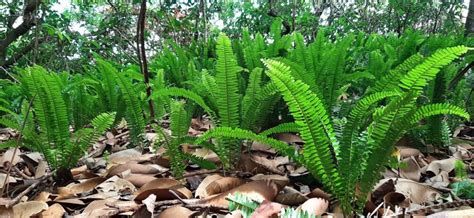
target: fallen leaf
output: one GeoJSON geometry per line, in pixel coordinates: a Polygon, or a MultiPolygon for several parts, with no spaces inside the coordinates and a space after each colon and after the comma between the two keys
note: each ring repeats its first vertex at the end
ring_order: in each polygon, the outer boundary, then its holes
{"type": "Polygon", "coordinates": [[[327,208],[328,210],[329,203],[328,201],[320,198],[311,198],[302,204],[300,207],[301,210],[308,212],[308,214],[313,214],[311,215],[319,216],[326,212],[327,208]]]}
{"type": "Polygon", "coordinates": [[[451,211],[444,211],[432,214],[426,217],[429,218],[459,218],[461,217],[466,218],[470,218],[474,217],[474,208],[470,208],[470,209],[457,210],[451,211]]]}
{"type": "Polygon", "coordinates": [[[408,199],[406,199],[405,195],[402,194],[397,192],[390,192],[385,195],[383,199],[385,204],[391,207],[391,209],[395,209],[397,205],[398,206],[404,208],[405,208],[409,207],[409,203],[408,199]]]}
{"type": "Polygon", "coordinates": [[[44,202],[38,201],[30,201],[26,202],[22,202],[17,204],[13,206],[13,212],[14,218],[28,218],[36,215],[42,212],[43,211],[48,209],[48,205],[44,202]]]}
{"type": "Polygon", "coordinates": [[[399,151],[401,159],[403,159],[411,157],[417,157],[422,156],[422,153],[417,149],[404,146],[398,146],[396,147],[399,151]]]}
{"type": "Polygon", "coordinates": [[[156,197],[156,195],[152,194],[150,194],[146,199],[142,200],[142,203],[146,206],[147,210],[151,213],[152,217],[153,217],[155,205],[156,197]]]}
{"type": "Polygon", "coordinates": [[[400,173],[402,177],[402,178],[411,179],[409,180],[419,181],[421,177],[421,169],[417,162],[415,161],[414,157],[410,157],[403,159],[401,162],[405,164],[405,166],[404,167],[400,167],[400,173]]]}
{"type": "MultiPolygon", "coordinates": [[[[0,187],[4,187],[5,184],[4,183],[6,178],[6,174],[2,173],[0,173],[0,187]]],[[[16,183],[17,181],[14,177],[10,176],[8,178],[8,183],[16,183]]]]}
{"type": "Polygon", "coordinates": [[[195,213],[187,208],[180,206],[173,206],[175,207],[171,207],[161,212],[158,216],[158,218],[178,218],[184,217],[182,218],[189,217],[193,217],[191,216],[195,213]]]}
{"type": "MultiPolygon", "coordinates": [[[[200,197],[204,198],[213,195],[221,193],[232,189],[233,188],[237,187],[240,185],[245,183],[242,179],[230,177],[220,177],[222,178],[214,179],[208,184],[205,186],[204,187],[205,190],[203,194],[199,195],[200,197]]],[[[200,189],[201,185],[197,188],[200,189]]]]}
{"type": "Polygon", "coordinates": [[[279,175],[273,175],[275,174],[270,175],[258,174],[250,178],[250,179],[255,181],[256,180],[270,180],[274,182],[280,186],[282,188],[288,185],[289,184],[289,180],[288,177],[279,175]]]}
{"type": "Polygon", "coordinates": [[[454,158],[450,158],[448,159],[432,161],[427,167],[426,170],[427,175],[429,172],[431,175],[432,176],[438,175],[441,171],[450,172],[455,169],[455,163],[456,159],[454,158]]]}
{"type": "Polygon", "coordinates": [[[96,185],[95,189],[99,192],[105,193],[108,192],[116,192],[121,193],[125,191],[127,191],[131,193],[133,193],[137,191],[136,187],[131,183],[128,181],[120,178],[116,176],[113,176],[105,181],[97,185],[96,185]]]}
{"type": "Polygon", "coordinates": [[[295,189],[287,186],[288,187],[284,187],[280,193],[276,196],[275,201],[282,204],[292,206],[299,205],[308,200],[309,198],[301,193],[295,189]]]}
{"type": "Polygon", "coordinates": [[[329,201],[331,196],[331,195],[322,190],[318,188],[314,189],[310,192],[307,194],[305,195],[309,198],[321,198],[329,201]]]}
{"type": "Polygon", "coordinates": [[[233,194],[238,192],[247,196],[248,197],[253,199],[257,201],[262,201],[266,200],[269,201],[273,201],[279,192],[280,190],[279,186],[272,181],[264,180],[257,180],[259,181],[254,181],[244,184],[215,196],[204,199],[201,200],[201,203],[211,205],[226,207],[228,207],[228,202],[226,198],[229,194],[233,194]]]}
{"type": "Polygon", "coordinates": [[[425,181],[425,183],[430,185],[435,188],[445,188],[450,184],[449,177],[448,173],[445,171],[441,171],[439,174],[433,177],[429,178],[425,181]]]}
{"type": "Polygon", "coordinates": [[[251,218],[270,218],[276,215],[283,209],[283,205],[281,204],[269,201],[263,201],[255,211],[255,212],[251,214],[251,218]]]}
{"type": "Polygon", "coordinates": [[[35,171],[35,178],[39,178],[45,175],[48,167],[48,165],[46,161],[40,161],[38,164],[38,165],[35,171]]]}
{"type": "Polygon", "coordinates": [[[50,201],[49,196],[50,198],[51,193],[43,191],[41,192],[36,196],[34,200],[37,201],[48,202],[50,201]]]}
{"type": "Polygon", "coordinates": [[[84,180],[86,181],[81,181],[81,182],[77,184],[72,184],[65,187],[69,188],[74,194],[76,194],[93,191],[97,185],[105,181],[106,180],[105,178],[97,177],[96,178],[88,179],[84,180]]]}
{"type": "Polygon", "coordinates": [[[206,189],[209,184],[213,182],[222,178],[223,177],[217,174],[212,174],[214,175],[210,175],[203,179],[195,191],[195,197],[198,198],[204,198],[210,196],[207,193],[206,189]]]}
{"type": "Polygon", "coordinates": [[[18,149],[17,148],[16,154],[15,152],[15,148],[10,148],[1,156],[0,157],[0,162],[1,166],[5,166],[6,161],[7,162],[11,162],[12,165],[15,165],[21,161],[20,155],[23,153],[18,149]],[[13,157],[14,153],[15,153],[14,159],[13,157]],[[12,162],[12,157],[13,159],[13,161],[12,162]]]}
{"type": "Polygon", "coordinates": [[[109,199],[105,200],[97,200],[90,203],[83,211],[79,216],[84,218],[91,217],[108,217],[113,216],[119,213],[118,209],[110,207],[106,204],[111,204],[118,200],[112,199],[109,199]]]}
{"type": "Polygon", "coordinates": [[[185,187],[177,181],[173,179],[165,178],[158,178],[151,181],[142,186],[135,194],[135,201],[141,201],[146,198],[151,194],[155,194],[158,201],[165,200],[175,199],[175,196],[168,191],[172,190],[178,194],[182,198],[188,199],[192,197],[192,192],[185,187]]]}
{"type": "Polygon", "coordinates": [[[127,149],[117,152],[113,153],[109,155],[109,160],[111,163],[122,164],[132,161],[137,160],[139,160],[142,155],[141,152],[140,152],[135,149],[127,149]]]}
{"type": "Polygon", "coordinates": [[[156,177],[152,175],[148,174],[133,174],[131,173],[127,175],[122,177],[124,179],[130,182],[137,187],[140,187],[149,182],[155,179],[156,179],[156,177]]]}
{"type": "Polygon", "coordinates": [[[135,163],[125,163],[127,164],[122,164],[115,166],[114,166],[108,170],[108,172],[107,177],[111,177],[117,175],[118,175],[127,170],[130,170],[130,173],[137,174],[155,174],[166,171],[167,169],[155,164],[151,164],[147,165],[135,163]]]}
{"type": "Polygon", "coordinates": [[[287,133],[277,133],[279,134],[275,134],[275,138],[276,138],[281,141],[283,141],[289,144],[295,143],[298,144],[303,144],[304,142],[301,138],[301,137],[295,134],[287,133]]]}
{"type": "Polygon", "coordinates": [[[47,209],[48,210],[42,212],[41,215],[42,218],[52,218],[63,217],[63,216],[66,212],[65,210],[60,204],[56,203],[52,205],[47,209]]]}
{"type": "MultiPolygon", "coordinates": [[[[403,194],[413,202],[417,204],[421,204],[427,202],[432,202],[437,200],[441,197],[441,193],[435,189],[425,184],[420,183],[416,182],[406,179],[399,178],[395,184],[395,191],[399,193],[403,194]]],[[[387,182],[392,179],[383,179],[377,184],[383,184],[387,182]]],[[[381,185],[376,185],[375,188],[379,187],[381,185]]]]}

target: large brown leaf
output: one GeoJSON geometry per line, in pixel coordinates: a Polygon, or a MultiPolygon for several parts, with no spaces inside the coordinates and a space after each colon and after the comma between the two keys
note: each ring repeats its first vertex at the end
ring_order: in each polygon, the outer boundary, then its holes
{"type": "Polygon", "coordinates": [[[201,183],[196,190],[196,197],[203,198],[204,198],[227,191],[240,185],[246,182],[238,178],[228,177],[222,177],[216,174],[217,175],[211,175],[205,178],[201,183]]]}
{"type": "Polygon", "coordinates": [[[27,201],[29,202],[24,202],[17,204],[13,207],[13,212],[14,218],[28,218],[38,214],[42,212],[43,211],[48,209],[48,205],[44,202],[38,201],[27,201]]]}
{"type": "Polygon", "coordinates": [[[195,213],[187,208],[180,206],[173,206],[175,207],[171,207],[165,210],[158,215],[158,218],[183,218],[190,217],[195,213]]]}
{"type": "Polygon", "coordinates": [[[157,201],[175,199],[176,197],[168,191],[171,190],[178,194],[182,198],[188,199],[192,197],[191,191],[189,190],[176,180],[167,178],[158,178],[151,181],[142,186],[135,194],[135,201],[141,201],[148,197],[151,194],[155,194],[157,197],[157,201]]]}

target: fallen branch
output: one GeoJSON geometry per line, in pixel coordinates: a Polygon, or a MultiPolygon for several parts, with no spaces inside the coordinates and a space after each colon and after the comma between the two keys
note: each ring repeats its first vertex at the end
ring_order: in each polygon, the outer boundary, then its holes
{"type": "Polygon", "coordinates": [[[9,203],[4,206],[7,208],[9,208],[13,206],[18,203],[21,199],[21,198],[27,194],[35,188],[41,184],[50,177],[54,174],[54,171],[41,177],[34,183],[27,188],[10,201],[9,202],[9,203]]]}

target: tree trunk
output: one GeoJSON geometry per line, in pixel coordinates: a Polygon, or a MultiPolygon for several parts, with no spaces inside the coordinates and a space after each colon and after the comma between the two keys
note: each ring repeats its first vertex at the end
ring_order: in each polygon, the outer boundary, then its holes
{"type": "Polygon", "coordinates": [[[465,29],[465,35],[468,36],[472,36],[474,33],[474,0],[470,0],[469,6],[468,13],[466,20],[465,29]]]}

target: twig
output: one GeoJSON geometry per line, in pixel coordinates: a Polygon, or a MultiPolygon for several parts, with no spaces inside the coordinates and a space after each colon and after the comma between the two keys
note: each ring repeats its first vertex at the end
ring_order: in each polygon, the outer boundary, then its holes
{"type": "Polygon", "coordinates": [[[8,182],[12,167],[13,167],[13,162],[20,145],[22,137],[22,133],[25,127],[26,123],[27,120],[30,113],[33,102],[36,96],[36,94],[35,94],[30,101],[28,107],[27,111],[21,126],[17,140],[16,147],[15,145],[14,151],[12,157],[10,161],[10,165],[7,171],[3,186],[2,185],[2,189],[0,192],[0,196],[3,196],[4,192],[4,190],[8,190],[9,186],[9,184],[8,182]]]}
{"type": "Polygon", "coordinates": [[[6,203],[5,207],[8,208],[18,203],[21,199],[21,198],[27,194],[32,190],[42,183],[42,182],[46,180],[54,174],[54,170],[53,172],[49,173],[38,179],[38,181],[37,181],[31,185],[22,192],[19,194],[14,198],[7,204],[6,203]]]}

